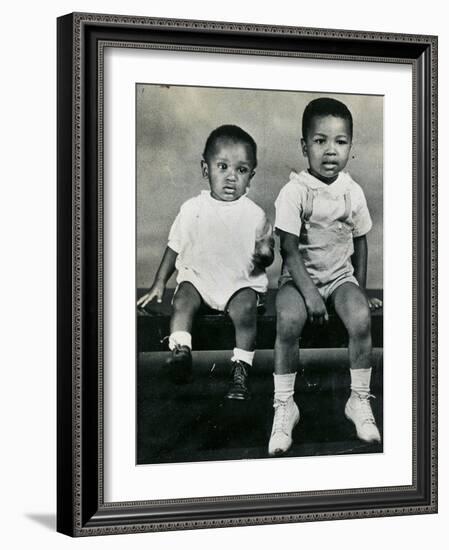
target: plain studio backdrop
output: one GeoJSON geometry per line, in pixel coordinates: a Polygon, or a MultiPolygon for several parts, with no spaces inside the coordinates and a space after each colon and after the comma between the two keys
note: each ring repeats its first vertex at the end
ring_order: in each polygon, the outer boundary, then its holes
{"type": "MultiPolygon", "coordinates": [[[[383,169],[382,162],[383,112],[383,98],[379,96],[333,94],[331,89],[313,93],[286,91],[250,90],[140,84],[136,85],[137,198],[137,287],[145,287],[151,284],[166,245],[170,226],[183,202],[209,188],[208,181],[202,177],[200,163],[206,140],[212,130],[223,124],[236,124],[253,136],[258,148],[258,165],[247,195],[264,209],[270,221],[274,223],[274,203],[280,190],[288,180],[290,172],[307,169],[307,163],[300,149],[301,119],[305,107],[310,101],[319,97],[332,97],[345,103],[352,113],[354,126],[353,145],[346,169],[363,188],[373,222],[373,228],[367,236],[369,255],[367,288],[382,288],[382,238],[383,169]]],[[[280,269],[280,256],[277,252],[275,261],[268,271],[270,288],[276,288],[280,269]]],[[[169,286],[174,286],[176,277],[172,277],[169,286]]]]}
{"type": "MultiPolygon", "coordinates": [[[[349,0],[342,6],[330,1],[296,3],[284,0],[266,4],[233,0],[217,3],[202,0],[150,2],[128,0],[124,3],[116,0],[80,2],[63,1],[50,3],[10,3],[3,9],[2,52],[2,214],[0,218],[2,241],[2,389],[0,401],[1,425],[1,544],[3,548],[153,548],[264,548],[389,548],[399,541],[403,549],[441,548],[446,546],[449,519],[448,432],[444,421],[449,417],[448,399],[440,399],[440,515],[399,517],[181,532],[118,536],[73,540],[55,532],[56,487],[55,479],[56,463],[56,366],[56,319],[55,314],[56,274],[56,17],[74,11],[86,11],[162,17],[203,19],[406,33],[438,34],[440,63],[439,88],[441,123],[440,147],[443,169],[449,140],[443,124],[449,120],[447,101],[449,94],[447,59],[449,52],[449,36],[443,1],[396,3],[384,0],[369,4],[349,0]]],[[[444,208],[449,202],[445,170],[440,170],[440,233],[442,241],[440,256],[440,329],[443,337],[449,328],[445,313],[449,305],[446,281],[449,280],[447,248],[443,239],[449,232],[449,224],[444,208]]],[[[440,352],[440,387],[443,397],[448,387],[448,351],[441,337],[440,352]]],[[[402,139],[399,127],[396,139],[402,139]]]]}

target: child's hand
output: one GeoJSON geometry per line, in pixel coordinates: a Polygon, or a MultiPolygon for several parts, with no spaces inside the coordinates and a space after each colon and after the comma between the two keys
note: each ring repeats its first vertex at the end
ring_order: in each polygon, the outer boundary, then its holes
{"type": "Polygon", "coordinates": [[[157,298],[157,303],[161,303],[165,290],[165,285],[159,282],[155,282],[151,287],[148,292],[141,297],[137,302],[137,306],[141,309],[145,308],[146,305],[155,298],[157,298]]]}
{"type": "Polygon", "coordinates": [[[254,251],[252,258],[253,267],[250,275],[257,275],[261,273],[274,262],[274,240],[272,227],[269,221],[265,218],[262,227],[258,228],[256,235],[256,239],[254,251]]]}
{"type": "Polygon", "coordinates": [[[383,307],[383,301],[377,298],[373,297],[372,298],[368,298],[368,302],[370,310],[373,311],[374,311],[383,307]]]}
{"type": "Polygon", "coordinates": [[[252,258],[253,268],[251,272],[252,275],[256,275],[262,272],[269,266],[273,263],[274,257],[274,240],[272,236],[257,240],[255,245],[255,249],[252,258]]]}
{"type": "Polygon", "coordinates": [[[327,322],[329,318],[327,310],[324,302],[321,296],[318,291],[317,291],[304,298],[308,314],[309,321],[314,324],[322,325],[327,322]]]}

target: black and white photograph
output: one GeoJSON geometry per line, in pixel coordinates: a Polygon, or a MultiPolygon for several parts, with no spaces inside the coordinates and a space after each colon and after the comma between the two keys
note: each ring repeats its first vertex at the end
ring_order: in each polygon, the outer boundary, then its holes
{"type": "Polygon", "coordinates": [[[383,408],[383,166],[384,98],[380,96],[309,90],[292,91],[185,86],[160,83],[137,83],[136,88],[136,306],[137,325],[136,382],[136,461],[137,465],[248,459],[275,459],[383,452],[383,427],[389,423],[383,408]]]}
{"type": "Polygon", "coordinates": [[[447,538],[449,515],[449,436],[443,420],[449,417],[449,352],[444,336],[449,330],[449,255],[443,236],[449,233],[449,186],[444,184],[444,155],[449,139],[444,123],[449,118],[449,37],[446,2],[345,1],[297,2],[188,1],[94,0],[84,3],[62,0],[56,3],[7,3],[4,11],[2,74],[2,327],[2,549],[149,550],[276,550],[286,548],[388,550],[397,540],[404,550],[440,549],[447,538]]]}
{"type": "Polygon", "coordinates": [[[436,158],[436,36],[366,32],[97,14],[72,13],[58,19],[58,531],[73,536],[135,533],[435,513],[437,509],[436,474],[436,158]]]}

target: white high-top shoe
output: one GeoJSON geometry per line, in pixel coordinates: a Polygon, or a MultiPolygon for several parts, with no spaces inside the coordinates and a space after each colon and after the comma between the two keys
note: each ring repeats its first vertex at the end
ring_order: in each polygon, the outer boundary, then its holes
{"type": "Polygon", "coordinates": [[[275,399],[273,405],[275,410],[272,430],[268,450],[270,456],[278,456],[283,454],[288,451],[292,444],[292,433],[293,429],[298,423],[300,416],[299,410],[292,396],[286,402],[275,399]]]}
{"type": "Polygon", "coordinates": [[[373,415],[369,399],[375,397],[367,393],[360,394],[353,391],[345,406],[345,416],[354,423],[358,438],[367,442],[379,442],[382,440],[373,415]]]}

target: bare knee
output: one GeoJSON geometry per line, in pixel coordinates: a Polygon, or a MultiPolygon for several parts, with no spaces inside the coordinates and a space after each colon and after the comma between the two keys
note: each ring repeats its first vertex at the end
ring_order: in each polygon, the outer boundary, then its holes
{"type": "Polygon", "coordinates": [[[228,313],[234,323],[242,323],[255,322],[257,315],[257,294],[252,289],[246,289],[235,296],[231,301],[228,307],[228,313]]]}
{"type": "Polygon", "coordinates": [[[370,311],[368,306],[362,306],[364,307],[359,307],[355,310],[351,312],[347,322],[347,327],[348,333],[351,338],[361,339],[365,339],[369,337],[371,333],[371,316],[370,311]]]}
{"type": "Polygon", "coordinates": [[[277,336],[282,340],[290,341],[298,339],[306,322],[307,317],[304,310],[300,309],[286,308],[287,307],[281,308],[277,307],[277,319],[276,323],[277,327],[277,336]]]}
{"type": "Polygon", "coordinates": [[[201,303],[201,299],[198,293],[194,287],[190,285],[182,285],[174,295],[172,305],[174,313],[180,313],[191,312],[193,313],[197,310],[201,303]]]}

